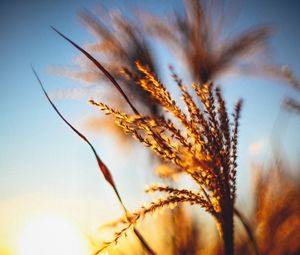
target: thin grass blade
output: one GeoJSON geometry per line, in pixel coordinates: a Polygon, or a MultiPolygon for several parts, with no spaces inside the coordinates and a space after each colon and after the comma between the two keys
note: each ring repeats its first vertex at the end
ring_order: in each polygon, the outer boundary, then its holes
{"type": "Polygon", "coordinates": [[[256,255],[261,255],[259,251],[259,249],[255,238],[251,227],[250,226],[250,225],[245,218],[240,212],[237,208],[234,208],[234,212],[235,216],[239,219],[243,226],[246,231],[248,237],[253,247],[254,251],[256,255]]]}
{"type": "Polygon", "coordinates": [[[95,149],[88,139],[81,133],[71,125],[59,111],[52,101],[44,88],[44,87],[37,73],[33,67],[32,66],[32,70],[35,76],[38,81],[41,88],[47,99],[55,111],[59,116],[75,133],[83,140],[89,145],[93,152],[94,156],[95,156],[100,170],[107,182],[111,185],[115,192],[118,198],[122,204],[122,206],[124,206],[119,194],[117,190],[112,176],[109,170],[102,160],[100,158],[95,149]]]}

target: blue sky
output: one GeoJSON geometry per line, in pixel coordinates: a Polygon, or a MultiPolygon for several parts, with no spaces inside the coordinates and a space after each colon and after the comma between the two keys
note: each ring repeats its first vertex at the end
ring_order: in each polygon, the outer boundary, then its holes
{"type": "MultiPolygon", "coordinates": [[[[0,157],[0,205],[10,207],[3,213],[21,209],[11,205],[11,201],[17,201],[21,197],[38,197],[37,201],[42,201],[42,196],[61,206],[59,200],[67,201],[65,207],[76,208],[84,203],[87,211],[77,218],[96,217],[102,209],[101,203],[110,201],[109,209],[119,208],[111,190],[102,179],[90,149],[71,132],[52,110],[42,94],[29,66],[33,63],[49,91],[64,87],[81,86],[63,77],[52,77],[47,71],[51,65],[69,65],[78,52],[53,32],[48,26],[53,25],[81,45],[94,39],[79,23],[76,12],[83,8],[92,9],[100,3],[111,9],[118,8],[127,14],[131,7],[140,6],[161,15],[171,8],[182,10],[182,1],[134,1],[87,1],[83,4],[79,1],[1,1],[0,8],[0,114],[1,118],[0,133],[1,152],[0,157]],[[73,196],[78,196],[78,202],[68,199],[73,196]]],[[[239,97],[245,98],[245,106],[242,113],[240,140],[240,161],[239,178],[241,194],[247,194],[243,187],[249,187],[249,165],[259,159],[249,154],[249,146],[254,143],[261,142],[262,147],[266,146],[279,111],[280,102],[285,94],[292,95],[299,99],[299,94],[284,86],[284,82],[253,77],[231,77],[221,81],[230,108],[239,97]]],[[[268,1],[230,1],[238,14],[231,33],[255,24],[266,23],[274,27],[275,35],[271,42],[274,53],[274,61],[280,64],[287,64],[300,78],[300,36],[299,31],[300,19],[299,15],[300,5],[299,1],[268,1]]],[[[143,170],[149,163],[144,150],[139,150],[136,154],[127,154],[121,150],[115,138],[106,134],[88,133],[105,161],[112,171],[119,186],[130,206],[137,207],[138,201],[144,198],[139,194],[151,175],[143,170]],[[131,182],[134,175],[135,182],[131,182]]],[[[284,150],[292,164],[299,163],[298,155],[300,150],[299,117],[280,112],[277,130],[288,128],[282,135],[284,150]]],[[[82,129],[84,120],[90,114],[95,114],[96,110],[87,105],[85,101],[57,101],[57,105],[68,119],[78,127],[82,129]]],[[[170,59],[162,48],[157,53],[165,70],[170,59]]],[[[264,153],[260,160],[267,156],[264,153]]]]}

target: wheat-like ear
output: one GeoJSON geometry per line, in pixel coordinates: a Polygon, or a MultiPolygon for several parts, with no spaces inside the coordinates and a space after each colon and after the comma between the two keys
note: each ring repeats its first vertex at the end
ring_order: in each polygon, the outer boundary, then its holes
{"type": "Polygon", "coordinates": [[[184,103],[188,111],[189,115],[189,120],[186,121],[187,127],[188,132],[188,136],[193,140],[193,143],[197,143],[203,145],[205,144],[204,138],[202,134],[203,128],[200,128],[204,125],[207,125],[206,121],[203,116],[202,112],[201,112],[192,96],[188,91],[187,87],[185,87],[182,83],[182,81],[175,72],[172,66],[169,66],[173,78],[175,82],[179,88],[182,94],[182,100],[184,103]]]}
{"type": "Polygon", "coordinates": [[[126,236],[127,231],[134,227],[140,219],[144,218],[147,214],[152,214],[152,215],[165,208],[173,208],[180,203],[188,203],[192,205],[199,204],[199,202],[204,203],[206,202],[199,199],[197,196],[191,197],[187,195],[170,195],[167,197],[158,199],[145,206],[141,207],[141,209],[132,213],[127,216],[127,220],[121,219],[118,221],[121,223],[125,222],[125,226],[119,231],[115,233],[115,237],[111,240],[103,243],[102,248],[95,253],[98,254],[105,249],[111,245],[117,243],[121,237],[126,236]]]}
{"type": "Polygon", "coordinates": [[[221,90],[220,87],[217,87],[216,90],[216,95],[219,107],[218,111],[219,117],[218,115],[219,121],[219,127],[222,131],[222,133],[223,137],[220,137],[221,140],[224,146],[224,151],[225,149],[226,153],[230,153],[231,141],[231,137],[228,113],[226,107],[224,100],[221,94],[221,90]]]}
{"type": "Polygon", "coordinates": [[[148,193],[157,192],[162,192],[170,194],[170,196],[184,197],[193,199],[196,203],[200,205],[201,207],[214,216],[216,216],[216,213],[213,207],[209,201],[201,193],[197,192],[196,193],[187,189],[179,189],[171,187],[166,185],[160,184],[152,184],[151,186],[147,187],[145,191],[148,193]]]}
{"type": "Polygon", "coordinates": [[[233,113],[234,121],[234,126],[232,138],[231,151],[231,161],[230,176],[231,194],[234,204],[236,197],[236,182],[237,162],[237,153],[238,133],[240,114],[243,102],[242,100],[239,100],[235,107],[234,114],[233,113]]]}
{"type": "Polygon", "coordinates": [[[144,75],[144,78],[140,78],[139,81],[139,85],[145,90],[149,92],[154,99],[168,111],[173,114],[182,121],[186,122],[186,117],[182,112],[179,107],[171,96],[169,92],[166,88],[149,69],[147,66],[145,66],[138,62],[136,62],[137,69],[144,75]]]}

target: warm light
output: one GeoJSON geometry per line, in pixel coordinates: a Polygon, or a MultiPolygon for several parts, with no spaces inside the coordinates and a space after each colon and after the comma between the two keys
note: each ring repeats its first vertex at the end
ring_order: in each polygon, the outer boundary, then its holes
{"type": "Polygon", "coordinates": [[[88,242],[76,227],[63,218],[51,215],[43,216],[35,219],[26,225],[21,234],[18,245],[18,251],[17,255],[63,255],[88,255],[89,251],[88,242]]]}

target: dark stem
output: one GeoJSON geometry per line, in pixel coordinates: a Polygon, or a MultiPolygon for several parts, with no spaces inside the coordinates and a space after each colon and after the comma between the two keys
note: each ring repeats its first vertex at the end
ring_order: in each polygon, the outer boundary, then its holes
{"type": "Polygon", "coordinates": [[[233,223],[233,209],[232,207],[227,205],[226,207],[227,207],[223,212],[222,214],[221,231],[222,238],[224,243],[224,254],[227,255],[233,255],[234,253],[234,237],[233,232],[234,228],[233,223]]]}
{"type": "Polygon", "coordinates": [[[233,219],[234,213],[233,200],[231,199],[229,186],[225,185],[222,185],[221,188],[222,192],[221,205],[221,211],[219,215],[220,232],[224,245],[224,255],[234,255],[234,224],[233,219]]]}

